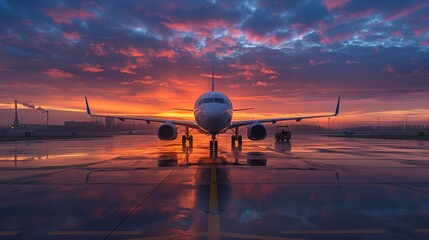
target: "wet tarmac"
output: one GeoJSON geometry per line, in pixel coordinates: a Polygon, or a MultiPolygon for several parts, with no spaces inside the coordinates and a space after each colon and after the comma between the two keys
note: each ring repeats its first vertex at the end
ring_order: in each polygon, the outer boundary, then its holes
{"type": "Polygon", "coordinates": [[[0,239],[362,239],[429,239],[429,141],[373,139],[351,139],[295,134],[292,143],[276,143],[272,137],[258,142],[244,141],[242,148],[231,148],[229,135],[221,136],[218,155],[211,155],[208,147],[209,137],[196,134],[194,148],[183,147],[179,141],[163,142],[152,136],[119,136],[104,138],[0,143],[0,239]]]}

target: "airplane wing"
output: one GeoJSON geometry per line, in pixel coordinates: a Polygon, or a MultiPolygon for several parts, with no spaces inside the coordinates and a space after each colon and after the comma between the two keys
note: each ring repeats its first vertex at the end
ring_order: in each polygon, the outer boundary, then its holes
{"type": "Polygon", "coordinates": [[[334,114],[327,115],[311,116],[294,117],[286,118],[277,118],[267,119],[253,120],[249,120],[241,121],[231,122],[229,128],[233,128],[242,126],[246,126],[255,123],[263,123],[270,122],[274,124],[275,123],[279,121],[287,121],[294,120],[298,122],[304,119],[318,118],[331,117],[339,115],[340,97],[338,97],[338,99],[336,109],[334,114]]]}
{"type": "Polygon", "coordinates": [[[92,117],[103,117],[107,118],[107,117],[119,119],[121,121],[130,120],[145,121],[149,124],[151,123],[149,122],[166,123],[171,123],[175,125],[183,126],[191,128],[195,128],[198,129],[198,127],[195,123],[190,121],[176,120],[172,120],[159,118],[143,117],[134,117],[122,116],[106,115],[102,115],[92,114],[89,105],[88,101],[86,96],[85,95],[86,108],[87,114],[92,117]]]}

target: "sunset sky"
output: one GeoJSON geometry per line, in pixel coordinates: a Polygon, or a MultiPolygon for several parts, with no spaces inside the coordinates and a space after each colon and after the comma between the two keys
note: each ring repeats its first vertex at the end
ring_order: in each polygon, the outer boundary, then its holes
{"type": "MultiPolygon", "coordinates": [[[[0,109],[11,109],[15,99],[51,110],[84,111],[84,95],[88,96],[94,112],[109,114],[138,114],[156,116],[190,117],[188,113],[172,110],[176,107],[192,108],[197,96],[210,89],[211,66],[216,70],[216,90],[226,93],[231,99],[235,108],[255,107],[255,110],[241,113],[240,118],[304,115],[333,112],[337,96],[342,96],[342,116],[338,119],[365,120],[427,120],[429,115],[429,1],[358,0],[286,1],[55,1],[0,1],[0,109]]],[[[12,121],[8,110],[0,120],[1,124],[12,121]]],[[[34,113],[39,122],[41,113],[34,113]]],[[[60,115],[55,117],[58,121],[63,120],[60,115]]]]}

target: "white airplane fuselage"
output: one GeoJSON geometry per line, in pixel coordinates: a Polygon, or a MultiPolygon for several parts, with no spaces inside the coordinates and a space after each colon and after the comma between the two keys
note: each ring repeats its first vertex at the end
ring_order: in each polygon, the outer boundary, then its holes
{"type": "Polygon", "coordinates": [[[195,103],[193,111],[195,120],[197,125],[204,131],[212,135],[216,135],[223,132],[227,130],[231,122],[233,114],[233,107],[231,102],[229,98],[225,95],[219,92],[211,91],[203,94],[199,97],[195,103]]]}

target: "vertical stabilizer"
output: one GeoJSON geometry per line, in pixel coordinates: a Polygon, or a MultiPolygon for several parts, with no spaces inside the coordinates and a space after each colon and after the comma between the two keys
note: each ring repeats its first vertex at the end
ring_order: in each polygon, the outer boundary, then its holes
{"type": "Polygon", "coordinates": [[[214,91],[214,69],[212,66],[212,91],[214,91]]]}

